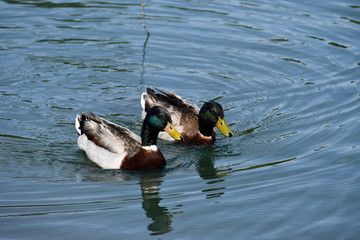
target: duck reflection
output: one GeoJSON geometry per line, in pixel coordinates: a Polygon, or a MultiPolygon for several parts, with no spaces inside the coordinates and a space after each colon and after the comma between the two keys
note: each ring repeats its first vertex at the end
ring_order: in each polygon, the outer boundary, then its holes
{"type": "MultiPolygon", "coordinates": [[[[206,183],[211,185],[225,181],[224,178],[227,174],[222,171],[215,168],[214,164],[216,157],[216,152],[213,145],[205,145],[201,147],[201,151],[199,151],[199,155],[197,157],[196,166],[197,172],[198,170],[199,175],[202,179],[207,181],[206,183]]],[[[223,195],[226,188],[224,187],[208,187],[210,188],[203,189],[202,192],[207,193],[205,198],[211,198],[220,197],[223,195]]]]}
{"type": "Polygon", "coordinates": [[[140,183],[143,201],[142,203],[142,207],[145,211],[146,216],[153,221],[148,225],[148,230],[151,231],[151,235],[159,235],[167,233],[172,231],[171,222],[172,224],[172,215],[167,208],[159,205],[162,199],[159,195],[159,187],[163,181],[162,178],[165,174],[161,172],[146,172],[141,175],[140,179],[140,183]]]}
{"type": "MultiPolygon", "coordinates": [[[[137,179],[140,185],[142,201],[142,207],[146,215],[151,221],[146,228],[150,231],[150,235],[160,235],[165,234],[174,230],[171,226],[172,222],[172,218],[174,214],[180,213],[180,211],[176,212],[169,212],[168,208],[159,205],[162,199],[160,195],[160,186],[163,181],[164,174],[163,170],[159,170],[140,172],[130,172],[119,170],[108,170],[100,169],[94,165],[90,165],[89,168],[80,168],[76,178],[80,181],[103,182],[120,182],[137,179]]],[[[86,155],[84,155],[84,161],[86,161],[86,155]]]]}
{"type": "MultiPolygon", "coordinates": [[[[143,202],[142,203],[142,207],[145,211],[146,216],[153,221],[148,225],[148,230],[151,231],[151,235],[159,235],[167,233],[172,231],[171,222],[172,215],[167,208],[159,205],[159,204],[162,199],[159,195],[159,187],[163,181],[162,179],[165,174],[161,172],[145,172],[141,174],[140,180],[140,184],[143,202]]],[[[141,66],[140,79],[140,83],[141,89],[143,89],[144,81],[145,68],[145,64],[146,46],[149,38],[148,34],[143,46],[143,52],[141,66]]]]}

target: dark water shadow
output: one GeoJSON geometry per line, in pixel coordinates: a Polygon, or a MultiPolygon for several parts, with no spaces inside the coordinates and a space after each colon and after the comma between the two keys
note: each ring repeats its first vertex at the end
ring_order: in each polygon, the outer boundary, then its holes
{"type": "Polygon", "coordinates": [[[201,150],[196,157],[196,169],[199,175],[202,179],[206,181],[206,184],[209,184],[209,186],[201,191],[206,194],[207,199],[220,197],[225,194],[226,188],[224,187],[212,187],[213,184],[219,183],[225,181],[224,177],[228,175],[215,167],[215,162],[217,158],[216,153],[216,148],[212,145],[203,145],[205,146],[200,146],[201,150]]]}
{"type": "Polygon", "coordinates": [[[153,172],[148,172],[141,174],[140,179],[140,184],[142,196],[142,207],[144,210],[146,215],[151,221],[147,228],[150,232],[150,235],[160,235],[165,234],[172,231],[174,229],[171,227],[172,219],[172,215],[166,207],[160,205],[161,198],[159,192],[161,183],[163,182],[162,178],[165,176],[165,172],[161,171],[157,172],[155,171],[153,172]]]}
{"type": "Polygon", "coordinates": [[[31,1],[9,0],[2,0],[5,2],[9,4],[16,4],[23,5],[31,7],[46,8],[50,9],[53,8],[102,8],[107,7],[123,9],[127,9],[130,6],[138,4],[136,3],[124,3],[102,2],[99,1],[97,2],[84,3],[80,1],[70,2],[65,2],[67,1],[62,2],[42,1],[31,1]]]}
{"type": "Polygon", "coordinates": [[[268,167],[273,166],[284,164],[295,160],[297,159],[297,157],[293,157],[293,158],[286,159],[284,160],[274,161],[262,164],[255,165],[248,167],[236,169],[229,169],[229,173],[234,173],[244,171],[252,170],[260,168],[268,167]]]}
{"type": "MultiPolygon", "coordinates": [[[[87,164],[88,170],[81,170],[79,178],[81,181],[96,182],[121,182],[133,180],[138,181],[138,185],[140,186],[142,202],[142,207],[147,218],[151,220],[147,227],[150,235],[162,235],[170,232],[174,229],[171,227],[173,214],[170,212],[167,207],[159,205],[163,198],[160,195],[161,185],[163,181],[163,178],[166,174],[166,169],[145,171],[141,172],[137,171],[110,170],[100,169],[93,163],[87,164]]],[[[84,161],[91,161],[86,158],[84,153],[84,161]]]]}
{"type": "Polygon", "coordinates": [[[86,5],[80,2],[64,3],[54,3],[50,1],[33,1],[29,2],[25,1],[9,0],[2,0],[5,2],[9,4],[18,4],[25,5],[33,7],[50,8],[62,8],[66,7],[77,8],[81,8],[86,7],[86,5]]]}
{"type": "Polygon", "coordinates": [[[196,169],[198,172],[200,177],[204,180],[216,179],[220,177],[222,177],[218,175],[218,170],[215,168],[214,163],[216,159],[216,156],[214,146],[210,145],[203,145],[205,146],[200,146],[200,150],[197,156],[195,157],[196,161],[196,169]]]}

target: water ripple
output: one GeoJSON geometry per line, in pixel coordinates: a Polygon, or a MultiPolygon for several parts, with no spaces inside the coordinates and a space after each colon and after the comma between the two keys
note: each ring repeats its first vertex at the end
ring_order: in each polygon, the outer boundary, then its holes
{"type": "Polygon", "coordinates": [[[360,220],[355,211],[359,208],[358,169],[359,143],[358,114],[360,110],[358,42],[358,4],[332,1],[304,2],[288,2],[188,1],[169,3],[149,1],[145,7],[146,22],[151,34],[147,39],[141,26],[142,20],[140,3],[90,2],[2,1],[0,53],[3,59],[0,70],[0,124],[0,146],[1,218],[6,220],[0,231],[5,238],[27,238],[48,239],[57,236],[94,239],[100,233],[106,238],[122,237],[130,239],[136,236],[145,239],[154,236],[172,239],[192,237],[209,239],[296,238],[326,238],[355,239],[359,232],[353,223],[360,220]],[[158,141],[159,147],[167,160],[167,167],[161,170],[145,172],[110,171],[98,169],[77,146],[73,120],[78,111],[91,111],[140,134],[141,124],[139,96],[148,87],[157,87],[175,92],[199,107],[208,99],[222,103],[227,121],[235,136],[227,139],[218,132],[215,144],[210,146],[184,145],[158,141]]]}

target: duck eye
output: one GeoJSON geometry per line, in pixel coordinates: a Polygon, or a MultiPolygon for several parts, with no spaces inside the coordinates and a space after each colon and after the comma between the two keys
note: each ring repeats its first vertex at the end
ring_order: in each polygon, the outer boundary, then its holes
{"type": "Polygon", "coordinates": [[[223,122],[219,123],[222,125],[223,125],[223,122]]]}

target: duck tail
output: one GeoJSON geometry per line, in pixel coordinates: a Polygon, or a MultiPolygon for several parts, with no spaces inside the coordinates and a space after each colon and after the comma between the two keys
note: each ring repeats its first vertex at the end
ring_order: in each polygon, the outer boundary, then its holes
{"type": "Polygon", "coordinates": [[[91,120],[95,122],[100,123],[100,120],[91,112],[88,114],[80,111],[81,115],[78,114],[75,119],[75,126],[76,130],[80,136],[81,135],[84,134],[84,126],[85,122],[91,120]]]}
{"type": "Polygon", "coordinates": [[[154,90],[147,88],[147,91],[143,93],[142,92],[141,99],[141,104],[143,111],[148,112],[156,103],[155,99],[156,97],[154,90]]]}
{"type": "Polygon", "coordinates": [[[146,98],[147,97],[145,92],[141,94],[140,102],[141,104],[142,109],[145,110],[146,98]]]}
{"type": "Polygon", "coordinates": [[[78,134],[81,135],[83,132],[83,125],[82,127],[83,123],[82,125],[81,122],[82,117],[78,114],[75,119],[75,127],[78,134]]]}
{"type": "Polygon", "coordinates": [[[173,96],[175,94],[169,93],[171,92],[166,92],[158,88],[153,88],[156,90],[165,95],[169,97],[173,96]]]}

